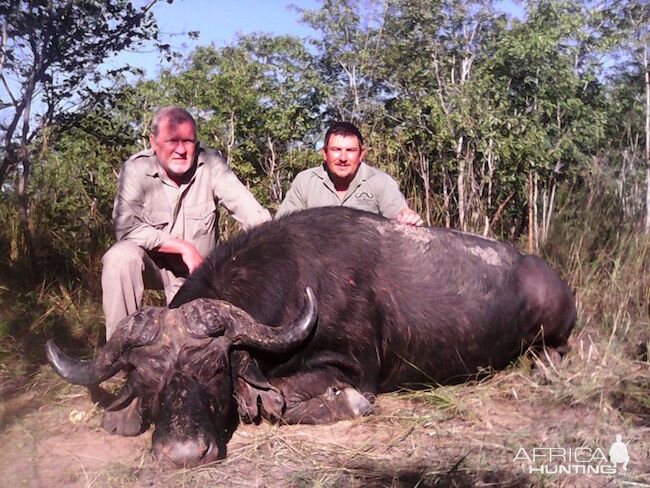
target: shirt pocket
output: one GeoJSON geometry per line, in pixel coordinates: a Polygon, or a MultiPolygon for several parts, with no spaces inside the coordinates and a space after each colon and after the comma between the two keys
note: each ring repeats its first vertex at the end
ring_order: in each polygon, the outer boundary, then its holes
{"type": "Polygon", "coordinates": [[[143,218],[146,223],[152,227],[158,230],[164,229],[168,226],[170,219],[168,213],[164,211],[156,210],[148,210],[143,214],[143,218]]]}
{"type": "Polygon", "coordinates": [[[214,202],[210,202],[205,204],[186,207],[184,212],[186,221],[186,233],[193,239],[199,239],[204,238],[209,235],[214,236],[215,225],[217,217],[216,206],[214,202]]]}

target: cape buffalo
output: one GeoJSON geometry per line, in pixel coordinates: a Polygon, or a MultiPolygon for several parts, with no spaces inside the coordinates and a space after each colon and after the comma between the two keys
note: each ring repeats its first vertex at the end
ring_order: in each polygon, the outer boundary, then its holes
{"type": "Polygon", "coordinates": [[[272,419],[290,423],[326,423],[372,412],[372,395],[407,385],[440,384],[461,381],[486,369],[501,369],[528,348],[550,347],[564,353],[576,316],[574,298],[565,282],[539,257],[523,255],[508,244],[448,229],[409,227],[366,212],[342,208],[315,208],[262,225],[219,245],[181,288],[168,309],[147,309],[128,317],[95,360],[82,363],[65,357],[52,343],[47,346],[51,364],[65,379],[78,384],[99,383],[123,368],[130,367],[129,382],[113,407],[118,408],[135,396],[145,399],[155,421],[154,450],[180,465],[203,463],[225,454],[225,446],[234,425],[233,413],[237,407],[246,420],[272,419]]]}

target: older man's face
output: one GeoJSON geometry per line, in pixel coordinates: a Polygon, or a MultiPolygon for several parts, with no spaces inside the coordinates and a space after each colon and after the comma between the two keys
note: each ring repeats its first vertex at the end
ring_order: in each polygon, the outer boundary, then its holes
{"type": "Polygon", "coordinates": [[[329,139],[327,146],[322,148],[322,155],[328,171],[335,183],[341,182],[349,184],[357,173],[362,160],[365,153],[365,149],[361,147],[358,139],[355,135],[349,136],[332,134],[329,139]]]}
{"type": "Polygon", "coordinates": [[[161,165],[169,178],[179,184],[185,174],[193,167],[196,143],[196,136],[194,127],[191,122],[175,123],[170,123],[169,117],[162,120],[159,126],[157,135],[150,134],[150,143],[159,160],[161,165]]]}

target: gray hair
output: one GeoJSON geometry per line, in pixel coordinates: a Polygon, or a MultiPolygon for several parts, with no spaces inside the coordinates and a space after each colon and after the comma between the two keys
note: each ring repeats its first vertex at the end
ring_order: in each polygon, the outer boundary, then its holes
{"type": "Polygon", "coordinates": [[[192,124],[196,136],[196,122],[190,113],[186,110],[177,106],[166,106],[157,111],[154,116],[152,121],[151,130],[155,138],[158,134],[160,125],[163,120],[169,120],[170,125],[174,126],[188,122],[192,124]]]}

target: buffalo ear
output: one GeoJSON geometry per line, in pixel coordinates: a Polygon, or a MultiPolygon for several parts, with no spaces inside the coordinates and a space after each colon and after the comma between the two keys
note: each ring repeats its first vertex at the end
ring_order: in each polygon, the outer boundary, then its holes
{"type": "Polygon", "coordinates": [[[127,381],[127,384],[122,387],[111,403],[104,409],[108,411],[113,411],[120,410],[124,408],[129,405],[134,398],[135,394],[131,387],[127,381]]]}
{"type": "Polygon", "coordinates": [[[128,378],[126,383],[113,398],[110,404],[105,409],[108,411],[113,411],[120,410],[128,406],[137,394],[136,390],[139,379],[138,374],[136,369],[132,369],[129,373],[128,378]]]}
{"type": "Polygon", "coordinates": [[[237,378],[241,378],[249,384],[258,388],[266,390],[272,388],[267,379],[262,373],[256,360],[250,357],[249,351],[239,350],[234,350],[231,355],[231,372],[233,380],[237,378]]]}
{"type": "Polygon", "coordinates": [[[277,388],[271,385],[259,368],[257,361],[251,357],[247,351],[235,350],[231,356],[232,383],[240,417],[245,422],[259,423],[263,417],[272,420],[280,419],[286,407],[286,403],[283,393],[277,388]]]}
{"type": "Polygon", "coordinates": [[[128,405],[136,395],[135,387],[133,387],[130,380],[116,393],[111,393],[97,384],[89,385],[88,388],[92,402],[97,404],[101,407],[108,411],[120,410],[128,405]]]}

